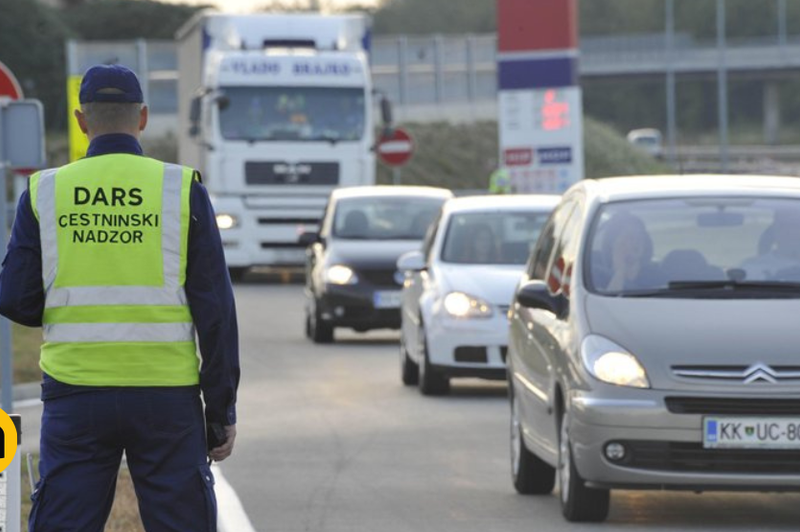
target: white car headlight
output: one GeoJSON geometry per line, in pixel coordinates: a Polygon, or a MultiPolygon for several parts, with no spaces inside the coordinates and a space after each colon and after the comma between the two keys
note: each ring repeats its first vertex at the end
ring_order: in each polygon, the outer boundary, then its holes
{"type": "Polygon", "coordinates": [[[493,315],[492,305],[479,298],[471,296],[462,292],[450,292],[445,297],[443,302],[446,312],[450,315],[457,318],[487,318],[493,315]]]}
{"type": "Polygon", "coordinates": [[[354,271],[350,267],[343,265],[332,265],[325,272],[325,279],[327,283],[338,285],[346,285],[355,284],[358,282],[358,278],[354,271]]]}
{"type": "Polygon", "coordinates": [[[584,365],[591,375],[601,381],[614,385],[641,388],[649,388],[650,384],[645,370],[636,357],[617,344],[599,335],[589,335],[583,341],[581,347],[581,354],[584,365]]]}
{"type": "Polygon", "coordinates": [[[216,221],[219,229],[223,230],[230,229],[238,225],[238,220],[236,216],[224,213],[216,214],[216,221]]]}

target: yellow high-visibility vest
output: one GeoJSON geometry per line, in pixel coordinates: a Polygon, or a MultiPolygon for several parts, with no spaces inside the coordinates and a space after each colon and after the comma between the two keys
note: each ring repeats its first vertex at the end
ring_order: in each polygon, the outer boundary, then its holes
{"type": "Polygon", "coordinates": [[[189,197],[194,173],[192,169],[136,155],[110,154],[83,159],[57,169],[44,170],[32,176],[30,182],[31,207],[39,223],[42,252],[42,269],[45,303],[40,366],[45,373],[66,384],[98,386],[177,386],[198,384],[199,380],[199,360],[196,353],[195,332],[184,289],[190,212],[189,197]]]}

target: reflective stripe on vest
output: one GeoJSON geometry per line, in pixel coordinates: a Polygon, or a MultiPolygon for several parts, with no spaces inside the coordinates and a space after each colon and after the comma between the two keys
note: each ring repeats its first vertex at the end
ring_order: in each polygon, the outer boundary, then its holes
{"type": "Polygon", "coordinates": [[[43,370],[58,380],[70,384],[112,386],[176,386],[197,384],[199,380],[199,363],[196,353],[195,332],[184,289],[191,169],[135,156],[116,155],[85,159],[61,169],[43,171],[31,179],[31,201],[39,221],[42,246],[42,273],[45,292],[44,339],[40,364],[43,370]],[[139,204],[129,200],[131,206],[143,204],[157,208],[159,185],[161,208],[147,215],[156,222],[139,232],[139,242],[112,242],[76,239],[76,233],[84,231],[93,234],[116,232],[117,222],[97,221],[99,216],[142,214],[133,207],[115,209],[121,184],[130,188],[140,174],[142,178],[138,194],[139,204]],[[110,206],[105,195],[100,208],[78,199],[79,177],[85,172],[87,183],[104,183],[104,176],[122,165],[128,173],[107,182],[114,198],[110,206]],[[59,263],[59,242],[66,247],[62,251],[72,258],[66,266],[59,263]],[[160,253],[161,268],[151,266],[157,249],[160,253]],[[88,259],[90,269],[97,266],[94,273],[82,270],[88,259]],[[59,266],[71,270],[59,275],[59,266]],[[87,260],[83,245],[90,246],[87,260]],[[138,270],[123,263],[143,266],[138,270]],[[58,174],[68,168],[64,178],[58,174]]]}

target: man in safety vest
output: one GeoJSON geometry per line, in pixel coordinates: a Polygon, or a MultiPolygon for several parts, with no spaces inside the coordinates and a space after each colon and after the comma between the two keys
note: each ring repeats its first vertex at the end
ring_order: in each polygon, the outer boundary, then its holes
{"type": "Polygon", "coordinates": [[[238,340],[234,301],[214,212],[196,170],[144,157],[138,139],[148,120],[141,89],[135,74],[123,66],[92,66],[83,77],[75,119],[91,141],[85,158],[68,165],[34,174],[21,198],[0,280],[0,313],[23,325],[44,327],[39,367],[43,370],[40,473],[29,521],[29,531],[71,530],[85,532],[102,531],[113,502],[115,484],[123,451],[136,489],[142,521],[147,532],[216,530],[216,506],[210,462],[230,456],[235,438],[235,403],[239,377],[238,340]],[[195,330],[202,357],[196,355],[195,330]]]}
{"type": "Polygon", "coordinates": [[[490,176],[489,191],[492,194],[508,194],[513,192],[513,189],[509,173],[505,168],[501,167],[495,170],[490,176]]]}

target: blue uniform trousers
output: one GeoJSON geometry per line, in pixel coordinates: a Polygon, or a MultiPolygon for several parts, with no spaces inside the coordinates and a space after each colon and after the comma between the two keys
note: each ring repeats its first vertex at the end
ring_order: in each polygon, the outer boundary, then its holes
{"type": "Polygon", "coordinates": [[[147,532],[216,532],[216,505],[212,474],[208,465],[203,414],[198,387],[177,388],[105,388],[45,400],[41,428],[40,480],[32,497],[33,503],[29,524],[29,532],[102,532],[113,503],[117,477],[123,451],[133,480],[144,527],[147,532]]]}

